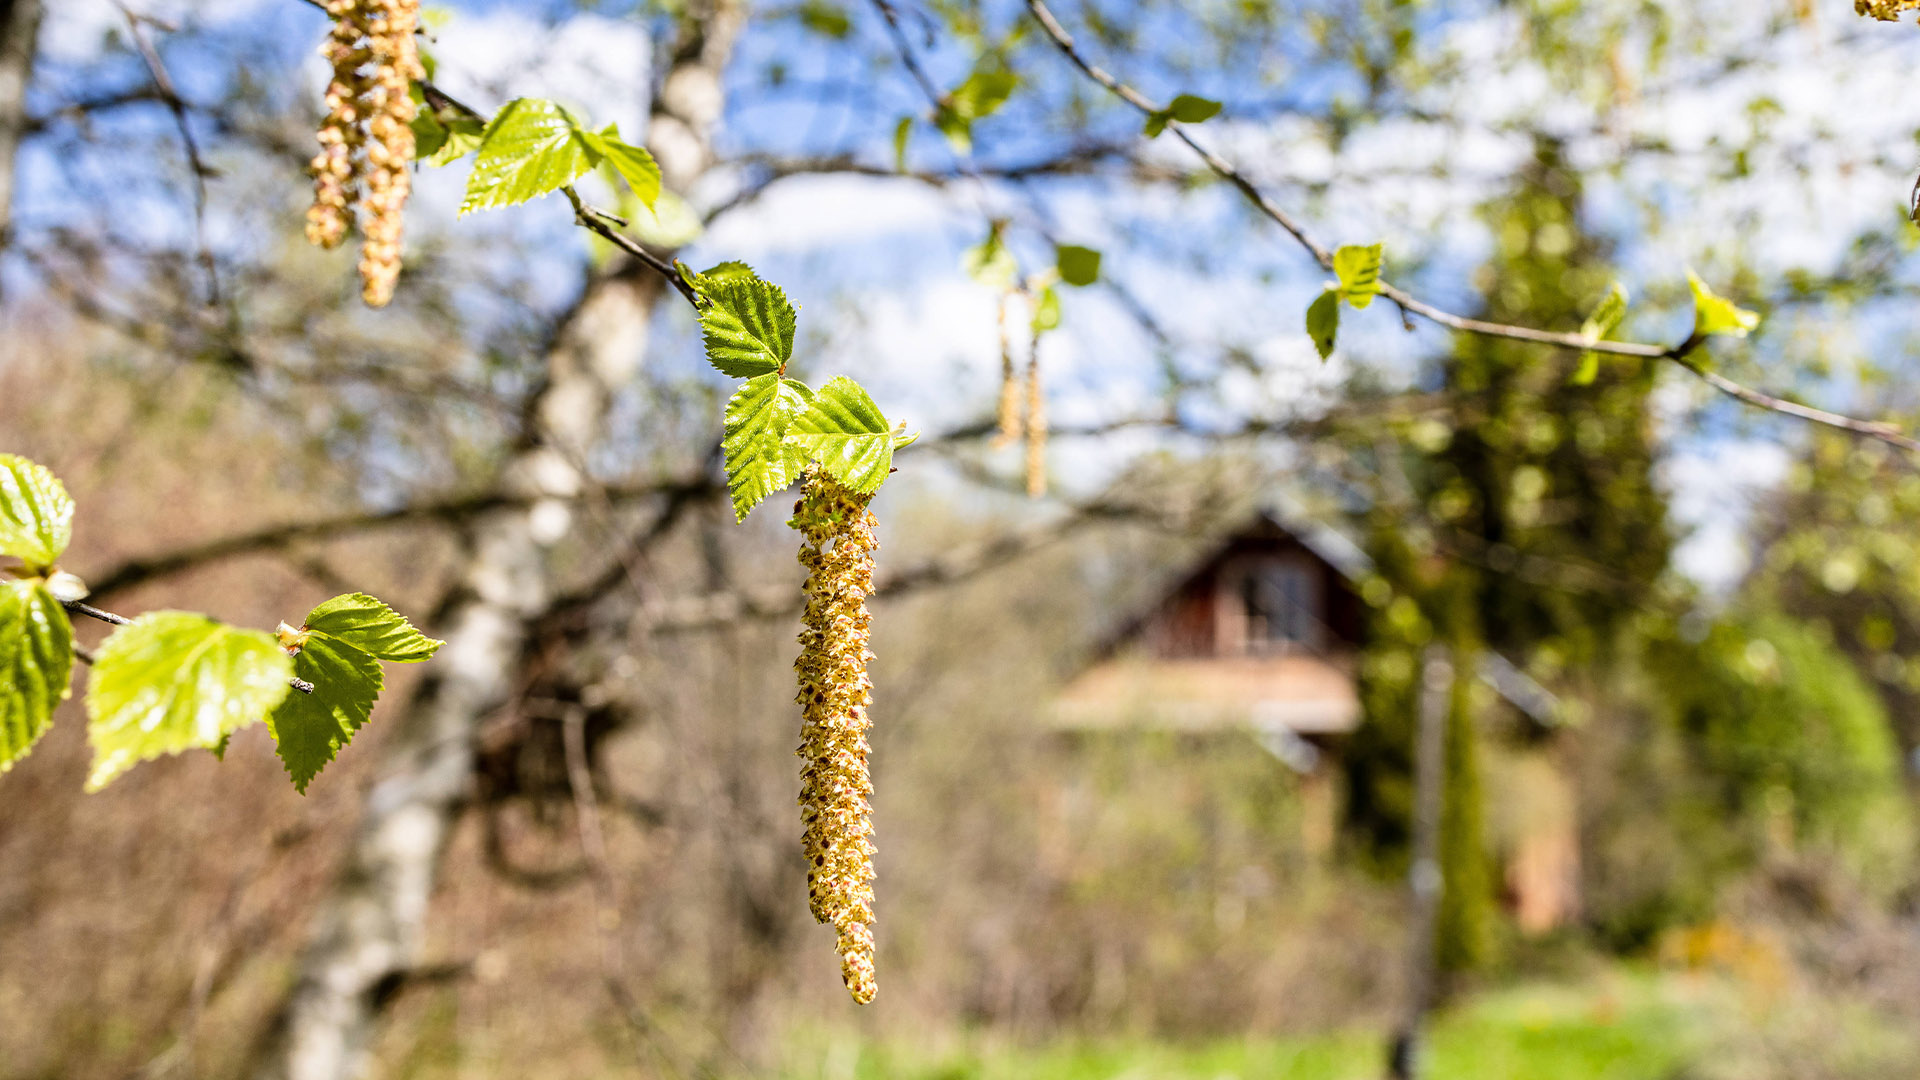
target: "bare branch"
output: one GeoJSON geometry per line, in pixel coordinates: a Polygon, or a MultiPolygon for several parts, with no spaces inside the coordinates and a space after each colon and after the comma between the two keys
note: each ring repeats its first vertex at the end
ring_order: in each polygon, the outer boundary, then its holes
{"type": "MultiPolygon", "coordinates": [[[[422,524],[453,525],[495,509],[530,506],[544,497],[490,493],[412,504],[387,511],[352,513],[304,522],[284,524],[210,540],[157,555],[135,558],[111,568],[90,583],[94,595],[102,596],[223,559],[277,549],[298,541],[335,539],[352,534],[422,524]]],[[[608,500],[629,501],[657,495],[679,498],[714,488],[712,480],[696,478],[683,480],[612,486],[603,490],[608,500]]]]}
{"type": "MultiPolygon", "coordinates": [[[[1860,419],[1803,405],[1749,387],[1711,371],[1688,357],[1702,343],[1695,335],[1673,348],[1639,343],[1588,339],[1582,334],[1548,331],[1469,318],[1443,310],[1382,279],[1379,292],[1405,311],[1460,332],[1598,352],[1674,362],[1716,390],[1748,405],[1887,443],[1920,455],[1920,441],[1906,435],[1896,425],[1860,419]]],[[[1181,122],[1169,120],[1165,127],[1190,149],[1217,175],[1232,184],[1263,214],[1289,234],[1323,269],[1333,269],[1333,253],[1238,168],[1198,142],[1181,122]]],[[[1043,0],[1026,0],[1029,11],[1060,52],[1082,73],[1143,114],[1158,113],[1160,106],[1088,60],[1043,0]]]]}

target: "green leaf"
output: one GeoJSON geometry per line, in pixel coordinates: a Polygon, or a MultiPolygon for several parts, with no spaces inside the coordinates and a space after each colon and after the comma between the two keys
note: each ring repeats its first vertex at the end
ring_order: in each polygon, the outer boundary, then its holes
{"type": "Polygon", "coordinates": [[[60,481],[46,468],[17,455],[0,454],[0,554],[21,558],[30,568],[38,570],[52,567],[71,542],[74,505],[60,481]]]}
{"type": "Polygon", "coordinates": [[[972,150],[971,127],[973,122],[991,115],[1003,105],[1018,84],[1017,75],[1007,71],[976,71],[947,95],[936,112],[934,123],[947,137],[958,153],[965,154],[972,150]]]}
{"type": "Polygon", "coordinates": [[[306,618],[304,628],[314,634],[326,636],[364,651],[376,659],[404,663],[422,662],[431,658],[445,642],[426,636],[387,604],[365,593],[351,593],[334,597],[313,608],[306,618]]]}
{"type": "Polygon", "coordinates": [[[298,650],[292,659],[294,675],[314,685],[314,692],[289,694],[267,719],[278,753],[300,793],[367,721],[384,684],[380,660],[415,663],[431,658],[443,643],[425,636],[384,602],[362,592],[337,596],[312,609],[299,632],[283,629],[281,641],[298,650]]]}
{"type": "Polygon", "coordinates": [[[1334,270],[1339,279],[1340,296],[1358,310],[1368,307],[1379,291],[1383,246],[1375,244],[1368,246],[1347,245],[1339,248],[1334,255],[1334,270]]]}
{"type": "Polygon", "coordinates": [[[934,116],[934,125],[948,140],[955,152],[962,155],[970,154],[972,149],[971,128],[971,121],[948,109],[942,108],[934,116]]]}
{"type": "Polygon", "coordinates": [[[810,406],[814,394],[805,385],[770,372],[747,380],[733,396],[726,407],[723,446],[728,484],[738,521],[769,495],[791,484],[805,466],[804,452],[785,441],[792,422],[810,406]]]}
{"type": "Polygon", "coordinates": [[[578,134],[593,155],[611,165],[626,181],[642,204],[651,208],[661,193],[661,172],[648,150],[621,141],[616,125],[610,124],[599,132],[580,130],[578,134]]]}
{"type": "Polygon", "coordinates": [[[1015,257],[1002,241],[1002,225],[996,222],[990,229],[988,237],[979,244],[967,249],[962,256],[961,264],[966,273],[979,283],[997,291],[1010,289],[1018,276],[1019,268],[1015,257]]]}
{"type": "Polygon", "coordinates": [[[1334,351],[1340,322],[1339,289],[1330,286],[1309,306],[1306,318],[1306,327],[1322,360],[1328,359],[1334,351]]]}
{"type": "Polygon", "coordinates": [[[1220,102],[1188,94],[1182,94],[1175,97],[1168,107],[1148,113],[1143,128],[1143,134],[1150,139],[1160,135],[1170,121],[1192,124],[1202,123],[1218,114],[1222,107],[1220,102]]]}
{"type": "Polygon", "coordinates": [[[1759,325],[1761,318],[1758,313],[1740,308],[1730,301],[1717,295],[1693,272],[1689,270],[1688,277],[1694,300],[1696,320],[1693,334],[1697,337],[1716,335],[1744,337],[1759,325]]]}
{"type": "Polygon", "coordinates": [[[728,260],[717,264],[697,276],[700,284],[705,285],[729,281],[747,281],[758,280],[758,276],[749,264],[735,260],[728,260]]]}
{"type": "Polygon", "coordinates": [[[0,583],[0,773],[24,756],[50,725],[55,706],[68,696],[72,661],[72,627],[60,603],[39,580],[8,580],[0,583]]]}
{"type": "Polygon", "coordinates": [[[852,380],[843,376],[834,378],[815,392],[809,409],[794,420],[789,437],[838,482],[862,494],[875,492],[889,475],[896,435],[868,393],[852,380]]]}
{"type": "Polygon", "coordinates": [[[1222,109],[1221,102],[1189,94],[1182,94],[1175,97],[1167,109],[1172,119],[1184,123],[1193,124],[1205,122],[1219,113],[1222,109]]]}
{"type": "Polygon", "coordinates": [[[146,614],[114,633],[99,650],[86,702],[95,761],[86,786],[95,792],[137,762],[191,748],[212,748],[226,735],[264,717],[289,693],[293,664],[271,634],[230,627],[198,614],[166,611],[146,614]]]}
{"type": "MultiPolygon", "coordinates": [[[[1583,325],[1581,335],[1590,342],[1607,339],[1618,327],[1623,320],[1629,304],[1628,292],[1616,281],[1583,325]]],[[[1569,380],[1572,385],[1589,386],[1598,375],[1600,360],[1598,352],[1587,350],[1581,356],[1579,365],[1569,380]]]]}
{"type": "Polygon", "coordinates": [[[268,725],[276,743],[276,751],[297,790],[304,794],[309,783],[370,719],[372,708],[384,684],[380,662],[364,650],[317,631],[309,635],[298,653],[292,659],[294,675],[314,685],[313,693],[290,692],[268,718],[268,725]]]}
{"type": "Polygon", "coordinates": [[[783,371],[790,359],[796,323],[796,310],[779,287],[746,272],[742,275],[732,272],[716,278],[718,267],[702,276],[701,294],[709,301],[699,314],[709,361],[724,374],[740,379],[783,371]]]}
{"type": "Polygon", "coordinates": [[[414,137],[414,156],[416,160],[430,157],[445,145],[448,135],[446,127],[428,109],[420,108],[409,125],[414,137]]]}
{"type": "Polygon", "coordinates": [[[416,146],[416,157],[428,166],[441,167],[451,164],[477,149],[483,141],[486,127],[479,119],[462,114],[456,114],[439,121],[443,134],[441,143],[430,151],[419,145],[416,146]]]}
{"type": "Polygon", "coordinates": [[[1034,306],[1031,323],[1031,330],[1036,335],[1055,329],[1060,325],[1061,319],[1060,304],[1057,291],[1051,287],[1046,287],[1040,294],[1034,306]]]}
{"type": "Polygon", "coordinates": [[[1056,245],[1056,263],[1062,281],[1072,286],[1089,286],[1098,279],[1102,260],[1102,253],[1090,248],[1074,245],[1056,245]]]}
{"type": "Polygon", "coordinates": [[[812,31],[834,39],[845,39],[851,31],[851,19],[843,8],[826,0],[808,0],[800,7],[799,16],[802,25],[812,31]]]}
{"type": "Polygon", "coordinates": [[[693,242],[704,232],[704,224],[700,217],[686,201],[670,190],[662,189],[658,194],[651,208],[637,207],[631,215],[631,229],[635,236],[645,243],[662,248],[678,248],[693,242]]]}
{"type": "Polygon", "coordinates": [[[914,118],[909,115],[901,118],[896,126],[893,139],[895,168],[896,172],[905,173],[907,166],[907,152],[914,118]]]}
{"type": "Polygon", "coordinates": [[[459,214],[523,203],[573,182],[594,167],[597,154],[586,144],[585,133],[561,107],[547,100],[522,98],[510,102],[486,125],[459,214]]]}
{"type": "Polygon", "coordinates": [[[946,100],[946,110],[968,121],[977,120],[991,115],[999,109],[1011,95],[1018,82],[1017,76],[1009,71],[976,71],[950,93],[946,100]]]}

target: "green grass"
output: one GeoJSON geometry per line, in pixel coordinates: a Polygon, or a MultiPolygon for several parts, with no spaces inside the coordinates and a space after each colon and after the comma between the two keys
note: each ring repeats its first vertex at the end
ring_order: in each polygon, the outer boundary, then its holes
{"type": "MultiPolygon", "coordinates": [[[[1669,980],[1623,979],[1603,990],[1524,987],[1487,996],[1437,1017],[1430,1036],[1429,1080],[1661,1080],[1679,1075],[1705,1051],[1702,1033],[1720,1012],[1721,996],[1669,980]]],[[[1353,1030],[1322,1035],[1188,1044],[1124,1040],[1023,1047],[985,1043],[943,1053],[905,1045],[859,1046],[847,1041],[817,1044],[778,1075],[785,1080],[1377,1080],[1384,1072],[1384,1035],[1377,1030],[1353,1030]]]]}

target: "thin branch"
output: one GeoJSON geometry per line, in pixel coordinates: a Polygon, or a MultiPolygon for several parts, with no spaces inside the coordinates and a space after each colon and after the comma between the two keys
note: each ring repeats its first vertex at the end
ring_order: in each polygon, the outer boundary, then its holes
{"type": "Polygon", "coordinates": [[[627,224],[624,220],[607,211],[585,203],[570,183],[560,188],[574,208],[576,223],[608,241],[654,270],[667,280],[697,311],[703,304],[693,288],[680,274],[671,263],[654,254],[638,241],[619,231],[615,226],[627,224]]]}
{"type": "MultiPolygon", "coordinates": [[[[62,606],[71,614],[77,614],[119,626],[129,625],[134,621],[118,614],[99,609],[78,601],[65,601],[62,606]]],[[[289,680],[289,684],[293,689],[311,695],[316,689],[314,684],[296,677],[289,680]]],[[[75,646],[74,651],[77,658],[90,665],[95,663],[96,657],[92,652],[75,646]]]]}
{"type": "MultiPolygon", "coordinates": [[[[1674,347],[1617,341],[1589,340],[1583,334],[1555,332],[1480,320],[1454,314],[1425,301],[1382,279],[1379,291],[1403,310],[1460,332],[1675,363],[1719,392],[1752,406],[1884,442],[1920,455],[1920,442],[1891,424],[1860,419],[1799,404],[1751,388],[1709,370],[1689,356],[1702,343],[1696,334],[1674,347]]],[[[1214,173],[1237,188],[1257,209],[1291,236],[1324,269],[1333,269],[1333,253],[1238,168],[1198,142],[1180,121],[1169,121],[1165,128],[1191,149],[1214,173]]],[[[1029,11],[1060,52],[1082,73],[1143,114],[1160,113],[1160,106],[1085,58],[1074,41],[1043,0],[1026,0],[1029,11]]]]}
{"type": "Polygon", "coordinates": [[[150,74],[159,97],[173,117],[180,134],[189,169],[193,177],[196,241],[198,256],[207,280],[209,306],[219,306],[221,293],[216,263],[207,239],[208,178],[218,174],[204,162],[190,123],[188,106],[178,93],[161,57],[144,32],[143,24],[161,25],[149,16],[141,15],[116,0],[129,28],[129,32],[150,74]]]}
{"type": "Polygon", "coordinates": [[[903,30],[899,24],[897,12],[888,0],[873,0],[874,5],[882,15],[899,54],[913,79],[937,109],[945,109],[945,99],[920,64],[903,30]]]}
{"type": "MultiPolygon", "coordinates": [[[[274,526],[197,543],[166,553],[127,560],[89,581],[94,595],[115,593],[152,580],[220,560],[275,549],[301,540],[333,539],[352,534],[424,523],[454,524],[495,509],[526,507],[551,496],[524,496],[490,493],[414,504],[387,511],[350,513],[328,518],[274,526]]],[[[602,490],[610,500],[627,501],[657,495],[679,498],[715,487],[709,478],[610,486],[602,490]]]]}

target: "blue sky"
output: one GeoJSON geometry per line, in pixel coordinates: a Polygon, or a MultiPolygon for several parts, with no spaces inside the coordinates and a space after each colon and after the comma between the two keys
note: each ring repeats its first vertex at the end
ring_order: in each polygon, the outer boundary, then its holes
{"type": "MultiPolygon", "coordinates": [[[[1648,99],[1606,124],[1513,46],[1519,22],[1492,4],[1438,4],[1427,36],[1475,77],[1417,91],[1418,104],[1455,122],[1396,120],[1356,130],[1335,153],[1320,130],[1284,110],[1351,89],[1350,72],[1300,68],[1285,56],[1245,57],[1188,75],[1126,57],[1104,58],[1158,96],[1188,89],[1225,98],[1229,111],[1200,134],[1262,179],[1331,243],[1385,240],[1390,268],[1418,266],[1413,284],[1440,303],[1471,310],[1473,272],[1489,248],[1473,208],[1494,194],[1529,144],[1504,128],[1519,117],[1541,115],[1568,133],[1574,155],[1602,165],[1626,138],[1661,141],[1671,152],[1631,163],[1589,189],[1596,223],[1616,236],[1621,276],[1636,298],[1673,293],[1690,265],[1710,277],[1731,267],[1832,269],[1858,232],[1890,219],[1917,165],[1907,82],[1920,42],[1910,27],[1864,27],[1834,17],[1779,38],[1753,68],[1705,79],[1712,58],[1680,58],[1644,87],[1648,99]],[[1754,123],[1759,99],[1781,150],[1753,161],[1744,180],[1720,175],[1754,123]],[[1300,183],[1339,181],[1320,195],[1300,183]]],[[[1319,364],[1300,320],[1323,275],[1273,227],[1250,221],[1234,194],[1216,185],[1183,192],[1078,179],[1026,186],[957,184],[943,191],[884,176],[787,180],[692,245],[690,263],[744,257],[800,301],[812,375],[844,371],[866,380],[893,412],[932,430],[979,416],[993,396],[998,366],[993,296],[959,272],[959,253],[982,236],[988,216],[1010,216],[1107,253],[1106,271],[1149,306],[1174,340],[1164,348],[1133,324],[1113,295],[1094,288],[1065,296],[1066,327],[1045,344],[1058,423],[1094,422],[1153,408],[1165,365],[1212,374],[1225,347],[1241,348],[1262,361],[1263,371],[1225,370],[1217,390],[1182,402],[1200,423],[1317,408],[1355,360],[1408,377],[1448,339],[1430,327],[1408,335],[1384,308],[1348,317],[1336,361],[1319,364]]],[[[650,53],[646,23],[618,12],[578,14],[569,4],[456,3],[433,45],[443,84],[485,109],[519,94],[556,97],[643,138],[650,53]]],[[[868,65],[887,45],[870,7],[850,4],[854,41],[831,47],[790,20],[759,26],[743,41],[733,75],[738,87],[756,86],[773,64],[784,65],[790,93],[736,95],[723,144],[772,153],[851,151],[874,165],[890,161],[894,122],[926,105],[898,68],[868,65]]],[[[1778,476],[1795,429],[1724,406],[1678,373],[1661,390],[1677,516],[1700,529],[1681,559],[1694,576],[1722,584],[1738,566],[1738,534],[1746,493],[1778,476]]],[[[482,235],[563,301],[585,248],[559,202],[455,221],[462,168],[424,175],[410,227],[421,234],[482,235]]],[[[260,79],[303,78],[318,96],[320,14],[293,0],[152,0],[143,10],[211,27],[260,49],[260,79]]],[[[1847,371],[1802,383],[1790,356],[1807,334],[1875,358],[1906,354],[1905,320],[1898,310],[1864,310],[1845,322],[1770,326],[1737,374],[1779,388],[1804,385],[1822,402],[1845,407],[1855,399],[1847,371]]],[[[48,22],[40,106],[79,92],[74,73],[97,79],[100,41],[124,19],[108,0],[62,0],[48,22]]],[[[1035,129],[1017,96],[1005,115],[980,124],[976,151],[983,162],[1029,161],[1064,146],[1064,134],[1035,129]]],[[[1091,486],[1152,440],[1144,436],[1057,450],[1056,469],[1069,488],[1091,486]]],[[[23,162],[22,221],[47,223],[72,209],[57,170],[30,154],[23,162]]],[[[216,97],[233,73],[188,41],[159,35],[188,97],[216,97]]],[[[1676,6],[1701,20],[1720,12],[1728,51],[1754,40],[1752,0],[1705,0],[1676,6]]],[[[163,190],[126,193],[150,243],[181,242],[163,190]]],[[[1024,93],[1061,96],[1078,84],[1046,55],[1023,57],[1024,93]]],[[[1684,337],[1686,311],[1642,304],[1630,330],[1653,341],[1684,337]]],[[[924,59],[941,85],[957,84],[972,63],[961,45],[937,40],[924,59]]],[[[915,165],[946,170],[954,154],[924,125],[911,145],[915,165]]],[[[170,120],[150,109],[115,120],[163,140],[170,120]]],[[[1018,227],[1013,244],[1034,265],[1048,254],[1038,230],[1018,227]]],[[[1136,121],[1117,113],[1095,113],[1097,135],[1124,139],[1136,121]]],[[[739,180],[722,174],[692,200],[713,205],[739,180]]],[[[1163,41],[1181,42],[1182,19],[1156,13],[1163,41]]],[[[1154,159],[1188,165],[1168,138],[1151,146],[1154,159]]],[[[120,60],[115,77],[137,85],[139,68],[120,60]]],[[[663,363],[698,364],[688,348],[663,363]]]]}

